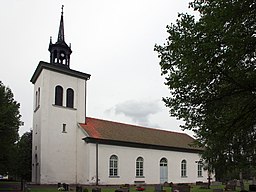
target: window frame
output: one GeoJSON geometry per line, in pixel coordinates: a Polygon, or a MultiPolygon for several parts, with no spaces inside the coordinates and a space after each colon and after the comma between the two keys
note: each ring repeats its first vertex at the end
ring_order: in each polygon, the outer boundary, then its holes
{"type": "Polygon", "coordinates": [[[167,158],[164,157],[160,159],[160,166],[168,166],[168,162],[167,158]]]}
{"type": "Polygon", "coordinates": [[[116,155],[111,155],[109,159],[109,177],[118,177],[118,156],[116,155]]]}
{"type": "Polygon", "coordinates": [[[72,88],[68,88],[66,91],[66,107],[70,108],[74,108],[74,90],[72,88]]]}
{"type": "Polygon", "coordinates": [[[184,158],[181,162],[181,177],[187,177],[187,162],[184,158]]]}
{"type": "Polygon", "coordinates": [[[63,87],[59,85],[58,84],[55,88],[55,100],[54,104],[58,106],[63,106],[63,87]]]}
{"type": "Polygon", "coordinates": [[[40,106],[40,88],[39,86],[35,93],[35,107],[34,112],[38,110],[40,106]]]}
{"type": "Polygon", "coordinates": [[[140,177],[144,177],[144,161],[143,156],[142,158],[141,156],[137,158],[136,161],[136,172],[135,173],[137,178],[140,177]]]}
{"type": "Polygon", "coordinates": [[[197,176],[199,177],[203,177],[203,165],[202,161],[199,161],[197,164],[197,176]]]}

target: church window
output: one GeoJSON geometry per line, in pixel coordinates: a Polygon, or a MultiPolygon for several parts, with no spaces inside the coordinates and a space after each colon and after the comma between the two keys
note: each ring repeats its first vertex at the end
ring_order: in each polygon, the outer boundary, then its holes
{"type": "Polygon", "coordinates": [[[142,157],[138,157],[136,160],[136,177],[143,177],[143,168],[144,166],[143,165],[144,161],[142,157]]]}
{"type": "Polygon", "coordinates": [[[118,176],[118,157],[116,155],[112,155],[109,160],[109,176],[118,176]]]}
{"type": "Polygon", "coordinates": [[[203,165],[202,161],[199,161],[198,164],[197,168],[198,166],[198,177],[203,177],[202,173],[203,167],[203,165]]]}
{"type": "Polygon", "coordinates": [[[35,133],[36,135],[38,131],[38,127],[36,123],[35,129],[35,133]]]}
{"type": "Polygon", "coordinates": [[[63,104],[63,88],[62,87],[58,85],[58,86],[55,87],[55,105],[57,105],[62,106],[63,104]]]}
{"type": "Polygon", "coordinates": [[[40,88],[38,88],[37,92],[36,90],[35,103],[35,111],[39,108],[40,104],[40,88]]]}
{"type": "Polygon", "coordinates": [[[160,166],[165,166],[163,167],[167,166],[167,159],[166,158],[162,158],[160,161],[160,166]]]}
{"type": "Polygon", "coordinates": [[[38,100],[37,97],[38,99],[38,92],[36,90],[35,103],[35,111],[37,109],[38,103],[37,104],[38,100]]]}
{"type": "Polygon", "coordinates": [[[162,158],[160,161],[160,183],[163,183],[168,182],[168,162],[166,158],[162,158]]]}
{"type": "Polygon", "coordinates": [[[74,93],[73,89],[69,88],[67,89],[66,102],[66,107],[74,108],[72,107],[74,107],[74,93]]]}
{"type": "Polygon", "coordinates": [[[62,129],[62,133],[66,133],[66,124],[63,124],[62,129]]]}
{"type": "Polygon", "coordinates": [[[40,86],[38,89],[38,108],[40,105],[40,86]]]}
{"type": "Polygon", "coordinates": [[[181,163],[181,177],[186,177],[187,175],[187,164],[186,160],[182,160],[181,163]]]}

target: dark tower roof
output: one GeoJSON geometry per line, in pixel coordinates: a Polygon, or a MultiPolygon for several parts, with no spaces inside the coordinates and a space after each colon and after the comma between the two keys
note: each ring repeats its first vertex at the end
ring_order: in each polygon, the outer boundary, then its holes
{"type": "Polygon", "coordinates": [[[52,42],[52,38],[50,38],[49,49],[48,49],[50,53],[50,63],[59,65],[65,67],[69,68],[70,66],[70,56],[72,52],[71,47],[67,45],[65,41],[64,28],[63,9],[64,6],[62,4],[62,9],[60,22],[58,36],[57,42],[54,45],[52,42]]]}
{"type": "Polygon", "coordinates": [[[64,37],[64,28],[63,13],[63,7],[65,6],[62,5],[61,19],[60,22],[59,30],[57,42],[65,42],[64,37]]]}

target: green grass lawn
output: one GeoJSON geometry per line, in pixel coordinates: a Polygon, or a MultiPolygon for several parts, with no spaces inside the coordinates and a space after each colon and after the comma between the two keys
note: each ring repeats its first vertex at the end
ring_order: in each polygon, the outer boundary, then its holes
{"type": "Polygon", "coordinates": [[[0,191],[4,191],[8,192],[9,191],[20,190],[20,183],[18,182],[12,182],[0,181],[0,191]]]}
{"type": "MultiPolygon", "coordinates": [[[[42,188],[41,186],[37,187],[35,186],[31,188],[31,192],[58,192],[57,187],[51,186],[53,187],[42,188]]],[[[192,185],[191,188],[191,192],[212,192],[212,189],[215,188],[223,188],[223,190],[225,186],[224,185],[218,186],[211,186],[211,189],[201,189],[200,186],[192,185]]],[[[99,187],[101,188],[101,192],[113,192],[118,188],[106,187],[99,187]]],[[[154,187],[152,186],[147,186],[145,192],[154,192],[154,187]]],[[[171,192],[171,188],[170,187],[166,187],[163,189],[167,192],[171,192]]],[[[135,187],[131,187],[130,190],[130,192],[136,192],[136,188],[135,187]]],[[[90,186],[86,188],[89,190],[87,191],[91,192],[93,187],[92,186],[90,186]]],[[[239,189],[241,188],[237,187],[236,191],[238,192],[241,190],[239,189]]],[[[75,191],[75,188],[73,188],[73,191],[75,191]]],[[[248,190],[248,187],[245,188],[248,190]]]]}
{"type": "MultiPolygon", "coordinates": [[[[31,192],[58,192],[57,187],[56,185],[30,185],[29,187],[31,190],[31,192]]],[[[6,192],[10,191],[14,189],[11,184],[13,184],[13,187],[21,186],[19,182],[4,182],[0,181],[0,191],[6,191],[6,192]]],[[[212,192],[212,189],[217,188],[223,188],[223,190],[225,186],[224,185],[216,186],[211,186],[211,189],[201,189],[200,186],[192,185],[191,186],[191,192],[212,192]]],[[[117,188],[118,187],[114,187],[98,186],[101,188],[101,192],[114,192],[117,188]]],[[[146,188],[145,192],[154,192],[154,186],[146,186],[146,188]]],[[[82,188],[88,188],[88,192],[92,192],[92,188],[94,188],[94,186],[89,186],[85,187],[82,188]]],[[[164,190],[167,192],[171,192],[171,188],[169,187],[164,187],[164,190]]],[[[130,192],[136,192],[136,189],[133,185],[130,189],[130,192]]],[[[245,183],[245,188],[247,191],[249,187],[249,183],[245,183]]],[[[75,192],[75,186],[71,186],[70,189],[72,189],[73,192],[75,192]]],[[[238,188],[237,186],[236,191],[239,192],[240,190],[239,186],[238,188]]]]}
{"type": "MultiPolygon", "coordinates": [[[[41,186],[31,186],[31,192],[56,192],[58,191],[56,186],[43,187],[41,186]]],[[[191,192],[212,192],[212,189],[200,189],[200,187],[198,186],[193,185],[191,189],[191,192]]],[[[118,188],[116,187],[108,187],[98,186],[101,188],[101,192],[113,192],[118,188]]],[[[146,186],[146,188],[145,192],[154,192],[154,186],[146,186]]],[[[169,187],[164,187],[164,190],[167,192],[171,192],[171,188],[169,187]]],[[[135,187],[131,187],[130,190],[130,192],[137,192],[135,187]]],[[[90,192],[92,191],[93,186],[86,187],[88,190],[90,192]]],[[[218,186],[214,188],[220,188],[220,187],[224,188],[224,186],[218,186]]],[[[72,191],[75,191],[75,188],[73,187],[74,188],[70,187],[74,190],[72,191]]]]}

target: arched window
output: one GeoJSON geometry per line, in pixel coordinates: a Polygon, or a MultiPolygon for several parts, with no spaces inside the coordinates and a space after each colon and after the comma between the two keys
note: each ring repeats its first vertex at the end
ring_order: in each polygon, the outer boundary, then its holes
{"type": "Polygon", "coordinates": [[[38,91],[36,91],[36,95],[35,98],[36,96],[35,101],[35,110],[37,110],[39,108],[40,104],[40,88],[39,86],[38,91]]]}
{"type": "Polygon", "coordinates": [[[162,158],[160,161],[160,183],[163,183],[168,182],[168,163],[166,158],[162,158]]]}
{"type": "Polygon", "coordinates": [[[63,88],[62,87],[58,85],[58,86],[55,87],[55,105],[57,105],[62,106],[63,104],[63,88]]]}
{"type": "Polygon", "coordinates": [[[36,90],[35,103],[35,111],[37,109],[38,103],[38,92],[36,90]]]}
{"type": "Polygon", "coordinates": [[[160,166],[167,166],[167,159],[166,158],[162,158],[160,161],[160,166]]]}
{"type": "Polygon", "coordinates": [[[74,106],[74,93],[73,89],[69,88],[67,89],[66,98],[66,107],[68,107],[73,108],[74,106]]]}
{"type": "Polygon", "coordinates": [[[38,89],[38,96],[37,94],[38,98],[38,103],[37,103],[39,108],[40,104],[40,86],[38,89]]]}
{"type": "Polygon", "coordinates": [[[142,157],[138,157],[136,160],[136,177],[143,177],[143,163],[144,161],[142,157]]]}
{"type": "Polygon", "coordinates": [[[112,155],[109,160],[109,176],[118,176],[118,157],[116,155],[112,155]]]}
{"type": "Polygon", "coordinates": [[[203,165],[202,161],[199,161],[198,164],[198,177],[203,177],[202,173],[203,171],[203,165]]]}
{"type": "Polygon", "coordinates": [[[181,163],[181,177],[186,177],[187,175],[187,164],[186,160],[182,160],[181,163]]]}

